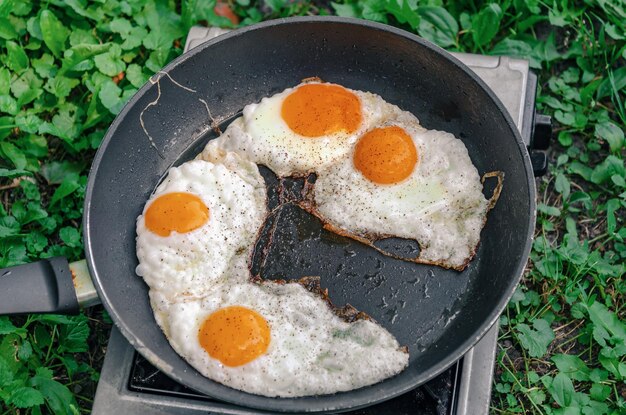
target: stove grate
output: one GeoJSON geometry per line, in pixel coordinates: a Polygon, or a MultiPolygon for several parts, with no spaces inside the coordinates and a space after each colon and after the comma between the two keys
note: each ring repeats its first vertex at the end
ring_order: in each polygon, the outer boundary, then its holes
{"type": "MultiPolygon", "coordinates": [[[[448,415],[453,413],[455,391],[452,385],[457,385],[457,378],[460,373],[461,362],[459,362],[429,382],[403,395],[379,404],[345,413],[349,415],[448,415]]],[[[212,402],[218,402],[209,396],[203,395],[174,381],[165,375],[139,354],[135,352],[128,387],[131,391],[191,399],[212,402]]]]}

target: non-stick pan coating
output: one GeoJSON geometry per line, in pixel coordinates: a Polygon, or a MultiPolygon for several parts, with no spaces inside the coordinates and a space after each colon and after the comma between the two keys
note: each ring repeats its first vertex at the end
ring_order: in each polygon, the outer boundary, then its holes
{"type": "Polygon", "coordinates": [[[222,400],[271,411],[336,411],[364,406],[396,396],[436,376],[465,353],[497,319],[514,290],[527,260],[535,218],[534,183],[526,150],[507,111],[479,79],[455,59],[438,48],[406,32],[378,24],[349,19],[308,17],[272,21],[225,35],[187,53],[168,65],[134,96],[112,124],[95,159],[89,179],[85,206],[84,227],[87,259],[100,297],[120,330],[142,355],[177,381],[222,400]],[[170,166],[183,161],[185,152],[210,136],[211,125],[230,118],[246,105],[299,83],[304,78],[313,76],[380,95],[386,100],[414,113],[426,128],[450,131],[463,140],[480,174],[497,169],[505,172],[504,190],[483,231],[477,256],[466,270],[460,273],[435,267],[417,265],[384,257],[356,242],[322,231],[319,223],[293,207],[281,214],[277,237],[262,275],[267,278],[297,278],[303,275],[319,275],[337,306],[348,302],[371,315],[410,349],[410,365],[404,372],[381,383],[353,391],[317,397],[277,399],[251,395],[224,386],[202,377],[173,351],[154,320],[144,281],[135,274],[135,222],[152,190],[170,166]]]}

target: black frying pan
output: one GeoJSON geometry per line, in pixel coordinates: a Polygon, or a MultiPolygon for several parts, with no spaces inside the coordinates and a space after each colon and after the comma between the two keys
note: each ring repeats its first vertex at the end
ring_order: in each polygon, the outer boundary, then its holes
{"type": "MultiPolygon", "coordinates": [[[[399,395],[436,376],[459,358],[486,333],[499,316],[513,292],[526,263],[535,221],[534,182],[528,154],[515,126],[502,104],[478,77],[449,54],[412,34],[380,24],[332,17],[307,17],[270,21],[221,36],[179,57],[151,79],[132,99],[113,122],[93,162],[86,194],[83,221],[87,261],[100,298],[123,334],[144,357],[174,379],[198,391],[228,402],[273,411],[338,411],[369,405],[399,395]],[[321,223],[293,205],[284,207],[264,266],[252,266],[265,278],[298,278],[304,275],[320,275],[335,305],[349,303],[371,315],[410,349],[410,366],[399,375],[372,386],[333,395],[290,399],[267,398],[240,392],[202,377],[173,351],[155,322],[143,280],[135,274],[135,222],[147,199],[168,168],[192,158],[214,134],[212,127],[226,124],[246,105],[299,83],[304,78],[312,76],[381,95],[384,99],[414,113],[426,128],[447,130],[463,140],[480,174],[500,169],[506,176],[499,202],[489,215],[476,257],[462,273],[389,258],[366,246],[323,230],[321,223]]],[[[270,187],[277,184],[268,177],[270,187]]]]}

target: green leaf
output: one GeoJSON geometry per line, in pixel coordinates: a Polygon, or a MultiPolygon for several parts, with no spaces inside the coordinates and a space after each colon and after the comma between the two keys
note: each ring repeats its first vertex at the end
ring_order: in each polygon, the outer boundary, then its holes
{"type": "Polygon", "coordinates": [[[617,222],[616,218],[615,213],[621,206],[620,200],[614,198],[607,201],[606,207],[607,215],[607,229],[609,233],[613,234],[616,230],[617,226],[617,222]]]}
{"type": "Polygon", "coordinates": [[[82,127],[79,121],[79,116],[80,110],[72,106],[69,106],[59,111],[52,119],[52,123],[47,122],[43,122],[39,129],[39,134],[51,134],[63,139],[66,142],[71,145],[73,144],[73,140],[79,135],[82,127]]]}
{"type": "Polygon", "coordinates": [[[593,400],[589,400],[586,407],[583,407],[583,415],[600,415],[609,414],[609,406],[604,402],[598,402],[593,400]]]}
{"type": "Polygon", "coordinates": [[[17,147],[13,144],[5,141],[6,142],[0,142],[0,150],[5,157],[13,163],[16,169],[24,169],[26,166],[26,158],[23,152],[17,147]]]}
{"type": "Polygon", "coordinates": [[[44,404],[44,398],[42,394],[37,390],[33,388],[24,386],[18,388],[13,391],[10,397],[7,401],[10,404],[14,405],[18,408],[29,408],[34,406],[44,404]]]}
{"type": "Polygon", "coordinates": [[[14,373],[10,366],[5,357],[0,354],[0,385],[8,385],[12,381],[14,377],[14,373]]]}
{"type": "Polygon", "coordinates": [[[576,125],[576,119],[575,115],[577,115],[573,112],[566,112],[559,110],[557,110],[554,115],[555,115],[556,120],[560,123],[567,126],[572,126],[576,125]]]}
{"type": "Polygon", "coordinates": [[[30,380],[31,385],[42,393],[47,403],[55,414],[56,415],[71,415],[76,413],[78,406],[71,392],[63,385],[47,376],[48,373],[39,370],[37,375],[30,380]]]}
{"type": "Polygon", "coordinates": [[[29,61],[28,57],[22,47],[16,43],[12,41],[6,41],[7,54],[7,58],[5,62],[8,67],[12,70],[16,72],[20,72],[24,70],[28,67],[29,61]]]}
{"type": "Polygon", "coordinates": [[[159,49],[151,52],[149,57],[146,63],[146,67],[150,70],[155,73],[161,70],[165,65],[168,61],[169,57],[169,49],[159,49]]]}
{"type": "Polygon", "coordinates": [[[0,67],[0,95],[4,95],[9,94],[10,90],[10,85],[11,75],[10,71],[6,68],[2,67],[1,69],[0,67]]]}
{"type": "Polygon", "coordinates": [[[111,48],[112,44],[110,42],[105,44],[99,44],[95,45],[91,44],[81,44],[74,46],[68,50],[65,51],[63,63],[60,74],[63,74],[68,71],[75,70],[77,66],[86,60],[92,57],[106,52],[111,48]]]}
{"type": "Polygon", "coordinates": [[[125,104],[137,90],[123,90],[110,80],[101,88],[99,95],[100,100],[105,107],[112,113],[115,114],[119,113],[125,104]]]}
{"type": "Polygon", "coordinates": [[[554,31],[551,31],[546,40],[539,41],[534,48],[533,51],[536,56],[541,62],[545,62],[549,63],[553,61],[561,58],[561,54],[558,51],[556,44],[556,36],[554,31]]]}
{"type": "Polygon", "coordinates": [[[576,355],[556,354],[551,359],[556,365],[560,372],[570,377],[571,379],[579,381],[588,381],[590,370],[582,360],[576,355]]]}
{"type": "Polygon", "coordinates": [[[48,315],[38,315],[34,318],[38,321],[51,326],[59,324],[63,325],[72,324],[75,322],[71,317],[62,315],[46,314],[48,315]]]}
{"type": "Polygon", "coordinates": [[[30,253],[38,253],[48,246],[48,241],[46,237],[42,234],[36,231],[32,231],[34,232],[29,233],[25,239],[26,247],[30,253]]]}
{"type": "Polygon", "coordinates": [[[611,152],[615,153],[621,150],[624,145],[624,132],[614,123],[609,121],[605,121],[596,125],[595,130],[595,136],[599,138],[603,139],[607,141],[610,147],[611,152]]]}
{"type": "Polygon", "coordinates": [[[617,157],[613,155],[609,155],[604,161],[596,166],[593,170],[590,179],[594,183],[599,184],[603,184],[610,180],[611,176],[616,175],[622,176],[622,177],[626,176],[626,170],[624,166],[624,161],[617,157]]]}
{"type": "Polygon", "coordinates": [[[13,97],[7,94],[8,95],[0,95],[0,111],[13,115],[17,114],[19,110],[17,102],[13,97]]]}
{"type": "Polygon", "coordinates": [[[109,51],[105,53],[95,56],[94,61],[97,68],[104,74],[112,77],[117,75],[125,70],[126,64],[122,61],[121,57],[121,48],[117,45],[113,45],[109,51]]]}
{"type": "MultiPolygon", "coordinates": [[[[60,337],[59,344],[60,344],[59,351],[64,352],[73,353],[84,352],[88,350],[88,346],[87,339],[89,335],[89,328],[87,324],[87,318],[83,316],[78,316],[72,319],[74,320],[72,324],[61,326],[59,333],[60,337]]],[[[77,232],[75,237],[79,243],[76,246],[80,245],[80,236],[77,231],[74,229],[72,230],[77,232]]]]}
{"type": "Polygon", "coordinates": [[[5,168],[0,168],[0,177],[10,178],[9,179],[13,178],[28,175],[26,176],[32,175],[32,173],[28,171],[24,170],[14,169],[10,170],[5,168]]]}
{"type": "MultiPolygon", "coordinates": [[[[184,36],[184,30],[181,24],[181,17],[169,7],[165,1],[157,1],[155,2],[147,2],[144,8],[144,14],[148,27],[152,30],[162,31],[168,36],[174,39],[184,36]]],[[[212,12],[212,8],[208,8],[208,11],[212,12]]],[[[202,16],[206,18],[210,16],[202,16]]]]}
{"type": "Polygon", "coordinates": [[[590,397],[595,400],[600,402],[604,401],[609,397],[611,393],[611,389],[608,385],[604,385],[599,383],[594,383],[589,391],[590,397]]]}
{"type": "Polygon", "coordinates": [[[525,58],[529,57],[532,53],[532,47],[525,42],[520,40],[516,40],[508,38],[505,38],[494,46],[488,53],[492,55],[497,55],[510,56],[520,58],[525,58]]]}
{"type": "Polygon", "coordinates": [[[11,91],[18,101],[18,106],[20,107],[29,103],[35,99],[43,93],[41,87],[43,83],[35,74],[32,68],[30,68],[25,71],[15,80],[11,84],[11,91]]]}
{"type": "Polygon", "coordinates": [[[472,21],[472,35],[474,42],[477,46],[482,46],[488,44],[494,37],[498,33],[503,14],[499,5],[495,3],[491,3],[483,8],[479,13],[473,16],[472,21]]]}
{"type": "Polygon", "coordinates": [[[561,73],[561,78],[564,82],[569,83],[575,83],[579,81],[580,77],[580,71],[578,68],[574,67],[570,67],[561,73]]]}
{"type": "Polygon", "coordinates": [[[626,66],[623,66],[615,70],[609,70],[607,75],[599,86],[597,90],[597,100],[600,100],[611,95],[613,91],[623,91],[626,86],[626,66]]]}
{"type": "Polygon", "coordinates": [[[588,166],[577,161],[574,161],[569,164],[568,169],[570,173],[576,174],[580,176],[587,181],[591,181],[591,178],[594,170],[588,166]]]}
{"type": "Polygon", "coordinates": [[[458,24],[452,15],[444,8],[436,6],[423,6],[418,9],[421,19],[419,26],[418,33],[425,38],[433,42],[442,47],[448,47],[456,44],[456,37],[459,30],[458,24]]]}
{"type": "Polygon", "coordinates": [[[143,45],[148,49],[152,50],[163,49],[169,49],[175,39],[169,36],[165,33],[157,30],[152,30],[148,35],[144,37],[143,41],[143,45]]]}
{"type": "Polygon", "coordinates": [[[588,309],[590,319],[596,327],[603,329],[601,337],[597,337],[594,331],[594,338],[602,345],[603,340],[608,340],[619,339],[622,343],[626,343],[626,327],[622,321],[612,312],[605,306],[599,302],[595,301],[588,309]]]}
{"type": "Polygon", "coordinates": [[[545,400],[546,399],[546,395],[544,391],[536,389],[533,389],[528,392],[528,397],[531,401],[537,405],[538,405],[542,404],[545,400]]]}
{"type": "Polygon", "coordinates": [[[552,397],[557,403],[560,407],[568,407],[572,402],[573,397],[575,392],[572,382],[564,373],[560,373],[556,375],[548,389],[552,397]]]}
{"type": "Polygon", "coordinates": [[[0,218],[0,238],[17,235],[21,231],[21,226],[13,216],[5,216],[0,218]]]}
{"type": "Polygon", "coordinates": [[[386,0],[386,10],[394,16],[400,23],[409,25],[414,30],[419,27],[420,17],[417,11],[418,0],[386,0]]]}
{"type": "Polygon", "coordinates": [[[547,321],[543,319],[537,319],[533,321],[533,326],[532,328],[525,324],[518,324],[515,326],[517,333],[517,337],[521,344],[528,352],[531,357],[540,357],[544,356],[549,345],[555,338],[554,333],[547,321]]]}
{"type": "Polygon", "coordinates": [[[77,181],[79,175],[85,167],[84,163],[65,161],[52,161],[42,166],[41,173],[48,183],[49,184],[60,184],[67,178],[73,177],[72,178],[77,181]]]}
{"type": "Polygon", "coordinates": [[[37,16],[32,17],[28,19],[27,24],[27,29],[31,36],[36,39],[40,40],[44,40],[42,35],[39,21],[40,21],[38,14],[37,16]]]}
{"type": "Polygon", "coordinates": [[[611,181],[617,186],[624,188],[626,188],[626,179],[622,176],[616,175],[612,175],[611,177],[611,181]]]}
{"type": "Polygon", "coordinates": [[[123,35],[128,35],[131,31],[133,27],[131,23],[128,19],[120,18],[116,18],[111,21],[109,25],[111,31],[123,35]]]}
{"type": "MultiPolygon", "coordinates": [[[[47,141],[44,137],[37,135],[31,134],[21,138],[19,142],[22,149],[27,156],[31,156],[36,158],[40,158],[44,157],[48,154],[48,150],[47,141]]],[[[34,171],[38,172],[40,170],[40,166],[38,163],[35,167],[34,171]]],[[[32,168],[34,166],[29,165],[28,168],[32,168]]]]}
{"type": "MultiPolygon", "coordinates": [[[[29,133],[36,133],[43,122],[38,116],[31,113],[25,113],[23,112],[15,117],[15,123],[20,130],[29,133]]],[[[41,157],[45,156],[46,153],[39,155],[41,157]]]]}
{"type": "Polygon", "coordinates": [[[266,4],[275,12],[279,11],[286,6],[288,2],[285,0],[266,0],[266,4]]]}
{"type": "Polygon", "coordinates": [[[70,46],[74,47],[85,44],[86,45],[99,45],[100,41],[94,36],[93,31],[76,29],[70,33],[69,40],[70,46]]]}
{"type": "Polygon", "coordinates": [[[555,183],[555,190],[563,195],[563,198],[566,199],[569,197],[570,193],[570,184],[569,180],[565,177],[565,175],[559,172],[556,176],[555,183]]]}
{"type": "Polygon", "coordinates": [[[81,82],[77,79],[69,78],[61,75],[58,75],[53,78],[49,79],[44,87],[45,90],[53,94],[58,98],[66,98],[70,93],[73,88],[77,86],[81,82]]]}
{"type": "Polygon", "coordinates": [[[19,347],[17,352],[17,356],[19,360],[25,361],[29,359],[32,354],[33,351],[31,343],[27,340],[26,340],[22,342],[22,343],[19,347]]]}
{"type": "Polygon", "coordinates": [[[619,380],[626,378],[626,364],[619,362],[618,356],[611,355],[611,348],[603,348],[598,358],[598,359],[602,366],[610,372],[614,376],[619,380]]]}
{"type": "Polygon", "coordinates": [[[80,186],[76,177],[70,176],[64,180],[61,184],[55,191],[50,201],[50,205],[52,206],[62,199],[76,191],[80,186]]]}
{"type": "Polygon", "coordinates": [[[624,36],[624,30],[623,28],[619,29],[616,25],[610,23],[605,26],[606,28],[606,32],[609,36],[615,40],[621,40],[626,39],[626,36],[624,36]]]}
{"type": "MultiPolygon", "coordinates": [[[[214,8],[217,2],[214,0],[187,0],[182,2],[181,21],[177,26],[187,31],[195,22],[205,20],[209,26],[220,27],[232,27],[233,25],[228,18],[216,15],[214,8]]],[[[284,0],[273,0],[264,4],[271,8],[276,7],[278,8],[273,10],[279,10],[284,14],[284,5],[289,14],[289,7],[293,7],[294,3],[284,0]]],[[[148,7],[145,9],[149,27],[154,30],[157,26],[149,13],[148,7]]],[[[259,10],[253,7],[248,9],[247,13],[249,17],[259,10]]],[[[162,3],[157,3],[157,6],[162,6],[162,3]]],[[[179,34],[173,38],[180,37],[179,34]]]]}
{"type": "Polygon", "coordinates": [[[12,23],[6,18],[4,17],[0,17],[0,37],[7,40],[12,39],[18,38],[18,34],[14,28],[12,23]]]}
{"type": "Polygon", "coordinates": [[[127,69],[126,76],[129,81],[134,87],[139,88],[143,86],[149,79],[149,75],[144,73],[142,67],[136,64],[130,64],[127,69]]]}
{"type": "Polygon", "coordinates": [[[608,372],[605,370],[599,368],[595,368],[591,371],[590,376],[590,380],[593,382],[603,382],[607,380],[608,378],[608,372]]]}
{"type": "Polygon", "coordinates": [[[561,210],[556,207],[552,206],[549,206],[543,203],[539,203],[541,204],[538,204],[537,209],[538,211],[545,214],[549,216],[553,216],[557,217],[561,215],[561,210]]]}
{"type": "Polygon", "coordinates": [[[1,117],[0,118],[0,139],[3,139],[11,135],[13,129],[15,125],[14,118],[11,116],[3,116],[1,117]]]}
{"type": "Polygon", "coordinates": [[[337,15],[341,17],[348,17],[355,18],[360,17],[359,9],[356,3],[342,3],[330,2],[337,15]]]}
{"type": "Polygon", "coordinates": [[[0,335],[3,335],[10,334],[15,332],[19,329],[13,325],[13,324],[7,316],[0,316],[0,335]]]}
{"type": "Polygon", "coordinates": [[[132,28],[128,34],[120,34],[125,41],[120,45],[123,50],[128,50],[133,49],[139,47],[142,43],[143,39],[147,36],[148,33],[146,29],[140,26],[137,26],[132,28]]]}
{"type": "Polygon", "coordinates": [[[87,2],[84,0],[64,0],[64,3],[70,6],[76,13],[80,15],[91,19],[97,21],[101,20],[104,16],[105,8],[99,7],[91,7],[87,8],[87,2]]]}
{"type": "Polygon", "coordinates": [[[22,0],[20,1],[14,1],[11,5],[12,7],[11,12],[13,15],[20,16],[24,16],[30,13],[33,7],[33,6],[32,2],[26,0],[22,0]]]}
{"type": "Polygon", "coordinates": [[[558,135],[558,140],[561,145],[565,147],[570,147],[573,143],[573,139],[572,134],[566,131],[560,131],[558,135]]]}
{"type": "Polygon", "coordinates": [[[79,232],[76,228],[69,227],[65,227],[60,229],[59,234],[60,239],[68,246],[73,247],[77,247],[82,244],[81,240],[81,236],[79,232]]]}
{"type": "Polygon", "coordinates": [[[47,9],[41,12],[39,17],[42,36],[44,42],[56,57],[61,57],[62,53],[65,49],[65,44],[70,32],[56,16],[51,10],[47,9]]]}
{"type": "Polygon", "coordinates": [[[48,78],[54,76],[57,71],[57,67],[55,64],[53,56],[49,54],[45,53],[38,59],[33,59],[31,62],[33,68],[34,68],[38,75],[44,78],[48,78]]]}
{"type": "Polygon", "coordinates": [[[24,226],[34,221],[40,220],[48,216],[48,212],[42,208],[38,202],[28,202],[26,207],[20,215],[15,211],[17,206],[20,206],[21,201],[14,203],[12,208],[13,212],[12,212],[15,217],[22,226],[24,226]]]}

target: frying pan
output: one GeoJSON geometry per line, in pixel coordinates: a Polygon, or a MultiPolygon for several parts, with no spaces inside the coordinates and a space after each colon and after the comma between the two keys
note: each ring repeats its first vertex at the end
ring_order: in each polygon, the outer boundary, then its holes
{"type": "MultiPolygon", "coordinates": [[[[200,392],[228,402],[270,411],[335,412],[366,406],[397,396],[436,376],[467,352],[493,325],[511,296],[527,262],[535,220],[534,181],[529,155],[508,112],[485,84],[459,61],[431,43],[399,29],[365,21],[332,17],[302,17],[270,21],[228,33],[188,52],[167,65],[136,93],[111,125],[94,160],[87,185],[83,221],[86,256],[90,272],[101,300],[117,326],[139,353],[172,378],[200,392]],[[452,132],[464,142],[480,174],[497,170],[505,172],[504,186],[496,207],[490,212],[476,256],[466,269],[461,272],[389,258],[366,246],[324,230],[321,222],[289,203],[277,220],[276,232],[263,264],[253,264],[253,269],[267,279],[320,275],[335,305],[349,303],[372,316],[410,349],[410,364],[401,374],[374,385],[348,392],[312,397],[280,399],[257,396],[238,391],[204,378],[173,351],[154,320],[144,281],[135,274],[135,222],[147,199],[169,167],[190,159],[247,104],[274,94],[311,76],[380,95],[386,100],[416,115],[426,128],[452,132]]],[[[276,199],[276,180],[267,172],[270,200],[276,199]]],[[[390,241],[391,245],[406,249],[407,241],[390,241]]]]}

